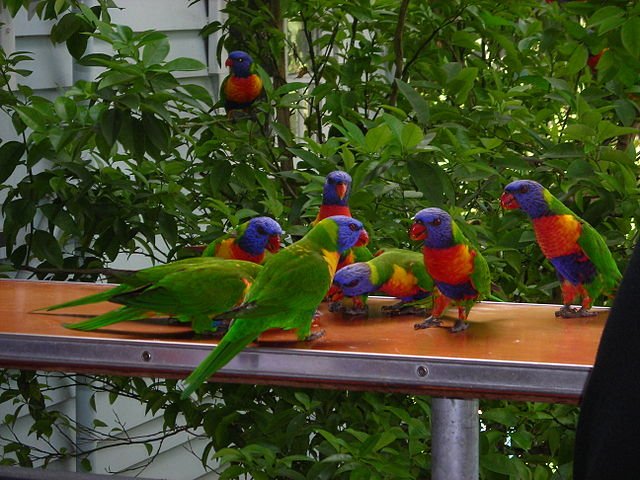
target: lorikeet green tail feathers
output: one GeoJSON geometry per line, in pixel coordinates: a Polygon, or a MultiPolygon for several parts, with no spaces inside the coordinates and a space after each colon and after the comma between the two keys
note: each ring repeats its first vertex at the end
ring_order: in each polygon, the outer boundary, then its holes
{"type": "Polygon", "coordinates": [[[244,298],[244,303],[234,308],[228,308],[224,314],[218,314],[217,318],[233,317],[229,330],[219,345],[187,379],[188,387],[182,397],[188,396],[197,386],[225,364],[264,331],[273,328],[297,331],[299,339],[308,337],[314,313],[331,285],[340,254],[364,239],[362,222],[343,216],[333,216],[319,222],[299,241],[280,251],[271,258],[257,275],[244,298]]]}
{"type": "Polygon", "coordinates": [[[531,220],[537,241],[544,255],[554,267],[561,281],[563,305],[556,315],[566,318],[596,315],[590,309],[594,300],[601,294],[611,295],[621,279],[621,275],[613,257],[604,240],[596,230],[574,213],[539,183],[529,180],[519,180],[510,183],[505,188],[501,198],[501,203],[504,209],[522,209],[531,220]],[[581,298],[581,307],[577,309],[571,306],[581,298]]]}
{"type": "Polygon", "coordinates": [[[110,300],[112,296],[125,291],[131,287],[124,285],[119,286],[93,295],[86,296],[78,299],[35,310],[36,311],[50,311],[70,307],[85,305],[110,300]]]}
{"type": "Polygon", "coordinates": [[[66,324],[65,327],[71,329],[85,331],[90,331],[124,321],[140,320],[141,319],[147,318],[152,315],[148,311],[141,309],[130,307],[124,307],[117,309],[95,317],[85,321],[72,324],[66,324]]]}
{"type": "Polygon", "coordinates": [[[262,331],[260,322],[253,320],[245,321],[237,320],[218,345],[198,366],[185,380],[186,386],[181,395],[182,400],[186,398],[193,392],[212,375],[230,361],[248,345],[256,339],[262,331]]]}

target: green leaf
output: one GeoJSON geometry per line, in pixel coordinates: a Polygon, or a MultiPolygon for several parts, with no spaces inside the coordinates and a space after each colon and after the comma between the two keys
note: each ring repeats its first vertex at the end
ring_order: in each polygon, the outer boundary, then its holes
{"type": "Polygon", "coordinates": [[[389,127],[385,124],[382,124],[369,130],[364,138],[364,142],[367,153],[376,153],[380,152],[388,145],[392,138],[392,133],[389,127]]]}
{"type": "Polygon", "coordinates": [[[625,22],[621,29],[621,37],[622,43],[626,50],[635,58],[640,58],[640,17],[635,16],[629,19],[625,22]]]}
{"type": "Polygon", "coordinates": [[[572,75],[576,74],[583,69],[586,65],[587,60],[589,55],[587,48],[582,45],[577,45],[570,57],[567,64],[567,74],[572,75]]]}
{"type": "Polygon", "coordinates": [[[35,131],[39,131],[44,129],[47,124],[47,119],[44,115],[34,108],[27,106],[16,106],[14,107],[20,118],[25,124],[28,127],[35,131]]]}
{"type": "Polygon", "coordinates": [[[17,166],[19,165],[20,161],[26,150],[25,146],[23,143],[15,141],[10,141],[0,145],[0,183],[2,183],[8,179],[14,171],[17,166]]]}
{"type": "Polygon", "coordinates": [[[425,136],[423,131],[420,127],[415,124],[411,123],[407,123],[402,127],[401,142],[404,150],[409,150],[417,146],[423,140],[425,136]]]}
{"type": "Polygon", "coordinates": [[[62,120],[69,121],[73,120],[77,112],[77,106],[75,102],[71,99],[67,97],[61,96],[54,101],[54,107],[57,114],[62,120]]]}
{"type": "Polygon", "coordinates": [[[599,143],[609,138],[616,137],[629,134],[636,134],[640,131],[638,129],[631,127],[622,127],[618,126],[607,120],[602,120],[598,125],[597,139],[599,143]]]}
{"type": "Polygon", "coordinates": [[[418,160],[409,160],[407,165],[411,178],[419,190],[429,202],[435,206],[442,206],[446,203],[455,204],[455,194],[453,184],[441,167],[436,164],[418,160]]]}
{"type": "Polygon", "coordinates": [[[62,252],[59,244],[56,238],[49,232],[41,230],[35,230],[30,238],[34,255],[39,258],[44,259],[57,267],[62,267],[62,252]]]}
{"type": "Polygon", "coordinates": [[[163,67],[169,71],[193,71],[204,70],[206,69],[206,65],[199,61],[191,58],[180,57],[167,62],[163,67]]]}
{"type": "Polygon", "coordinates": [[[395,79],[395,81],[398,86],[399,91],[406,97],[416,114],[416,118],[421,125],[425,126],[429,123],[430,111],[429,106],[425,99],[415,90],[408,84],[399,79],[395,79]]]}

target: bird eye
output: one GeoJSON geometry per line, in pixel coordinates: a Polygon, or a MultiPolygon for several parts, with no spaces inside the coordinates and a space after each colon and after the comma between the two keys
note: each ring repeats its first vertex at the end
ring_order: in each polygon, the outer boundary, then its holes
{"type": "Polygon", "coordinates": [[[359,282],[360,281],[356,279],[344,285],[347,287],[351,288],[357,286],[359,282]]]}
{"type": "Polygon", "coordinates": [[[359,229],[358,225],[357,225],[353,223],[349,224],[349,227],[351,231],[355,231],[359,230],[359,229]]]}
{"type": "Polygon", "coordinates": [[[431,225],[437,226],[441,224],[441,219],[439,218],[434,219],[431,223],[433,224],[431,225]]]}
{"type": "Polygon", "coordinates": [[[257,232],[261,235],[267,235],[267,233],[264,227],[262,226],[258,226],[257,228],[257,232]]]}
{"type": "Polygon", "coordinates": [[[238,58],[237,60],[238,62],[242,62],[244,60],[242,58],[238,58]]]}
{"type": "Polygon", "coordinates": [[[414,223],[421,225],[424,225],[424,222],[422,220],[418,219],[414,219],[414,223]]]}
{"type": "Polygon", "coordinates": [[[520,193],[527,193],[529,190],[529,186],[527,185],[522,185],[519,190],[520,193]]]}

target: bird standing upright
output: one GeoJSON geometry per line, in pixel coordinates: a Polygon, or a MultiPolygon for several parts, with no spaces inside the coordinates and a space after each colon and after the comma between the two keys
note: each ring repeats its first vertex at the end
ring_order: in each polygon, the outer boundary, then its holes
{"type": "Polygon", "coordinates": [[[336,215],[352,216],[348,204],[352,181],[351,175],[343,171],[337,170],[329,173],[325,178],[323,189],[322,202],[318,213],[315,219],[311,224],[314,225],[324,218],[336,215]]]}
{"type": "Polygon", "coordinates": [[[263,83],[259,75],[255,73],[255,66],[252,58],[248,53],[238,50],[230,52],[225,64],[230,70],[230,74],[223,81],[220,91],[220,96],[224,103],[224,107],[228,118],[233,119],[238,111],[248,112],[250,108],[263,91],[263,83]]]}
{"type": "Polygon", "coordinates": [[[243,260],[262,264],[266,258],[266,252],[275,253],[280,249],[280,236],[284,233],[278,222],[269,217],[256,217],[238,226],[232,231],[210,243],[204,250],[202,254],[203,257],[217,257],[229,259],[243,260]]]}
{"type": "Polygon", "coordinates": [[[508,183],[501,197],[501,206],[506,209],[521,209],[530,217],[537,241],[544,255],[555,268],[561,283],[563,305],[556,315],[565,318],[592,316],[597,314],[590,310],[594,300],[602,293],[611,295],[621,280],[621,274],[607,246],[600,234],[590,225],[573,212],[539,183],[529,180],[520,180],[508,183]],[[581,296],[581,308],[575,309],[571,305],[581,296]]]}
{"type": "Polygon", "coordinates": [[[451,331],[455,333],[469,328],[466,320],[471,309],[475,303],[490,293],[490,274],[486,260],[477,249],[472,246],[448,213],[438,208],[426,208],[416,214],[409,235],[412,240],[423,241],[423,255],[426,268],[437,288],[434,294],[434,305],[431,315],[423,322],[415,325],[416,330],[441,325],[440,317],[448,305],[452,303],[458,306],[458,317],[451,331]]]}
{"type": "Polygon", "coordinates": [[[241,305],[217,317],[224,319],[229,318],[233,319],[228,331],[217,346],[186,379],[186,387],[181,397],[185,398],[210,376],[227,363],[263,332],[272,328],[295,329],[299,340],[316,338],[310,335],[312,320],[318,306],[329,289],[336,270],[340,254],[362,240],[363,225],[360,221],[345,216],[333,216],[319,222],[300,240],[277,253],[264,266],[247,293],[245,300],[241,305]]]}

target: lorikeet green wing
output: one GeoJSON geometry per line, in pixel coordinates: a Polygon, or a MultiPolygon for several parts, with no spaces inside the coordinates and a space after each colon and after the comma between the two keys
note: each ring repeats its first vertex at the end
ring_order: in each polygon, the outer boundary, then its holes
{"type": "Polygon", "coordinates": [[[223,366],[263,332],[271,328],[296,329],[299,340],[309,336],[313,314],[329,288],[335,273],[340,253],[355,245],[364,229],[360,221],[342,216],[324,219],[315,226],[299,241],[274,255],[263,268],[248,291],[243,304],[215,318],[233,318],[230,328],[219,344],[189,376],[186,380],[187,385],[182,396],[186,397],[210,376],[223,366]]]}

